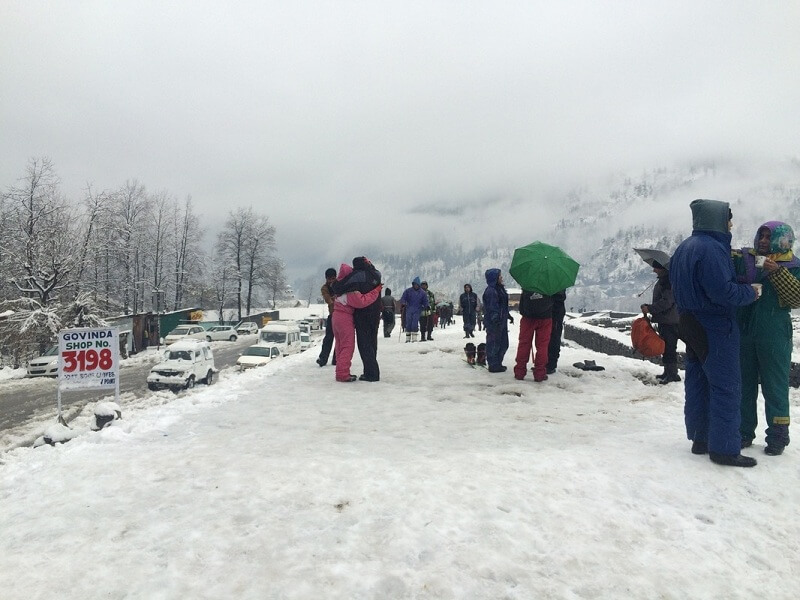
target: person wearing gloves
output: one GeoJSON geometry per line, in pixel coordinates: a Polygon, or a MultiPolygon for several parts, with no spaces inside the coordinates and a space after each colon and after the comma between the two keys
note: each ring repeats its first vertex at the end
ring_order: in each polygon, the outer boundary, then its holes
{"type": "MultiPolygon", "coordinates": [[[[355,310],[366,308],[376,302],[379,298],[382,285],[378,284],[371,291],[364,293],[357,291],[350,291],[335,297],[333,317],[332,321],[336,348],[336,381],[343,382],[351,382],[358,378],[349,372],[355,347],[355,324],[353,315],[355,310]]],[[[349,265],[342,263],[337,276],[337,282],[342,281],[353,272],[353,268],[349,265]]],[[[331,287],[335,290],[335,284],[331,287]]]]}
{"type": "Polygon", "coordinates": [[[492,268],[484,272],[487,286],[483,294],[484,323],[486,331],[486,359],[488,371],[493,373],[506,371],[507,367],[502,364],[504,357],[509,345],[508,332],[508,322],[513,323],[513,317],[509,314],[508,301],[508,295],[504,286],[500,269],[492,268]]]}
{"type": "Polygon", "coordinates": [[[762,295],[758,302],[738,309],[737,318],[741,337],[740,358],[742,385],[741,408],[741,443],[743,448],[751,446],[756,433],[758,388],[760,384],[765,406],[767,428],[765,453],[773,457],[782,454],[789,441],[790,408],[789,397],[789,377],[793,345],[790,309],[800,308],[800,262],[792,250],[795,238],[792,228],[788,224],[778,221],[768,221],[757,229],[753,248],[744,248],[732,254],[738,281],[749,284],[762,283],[762,295]]]}
{"type": "Polygon", "coordinates": [[[732,214],[727,202],[699,199],[691,202],[693,233],[679,245],[670,262],[670,278],[679,314],[679,334],[686,344],[684,413],[687,436],[693,442],[692,454],[709,454],[711,461],[725,466],[751,467],[756,465],[756,459],[741,455],[740,413],[741,381],[739,354],[740,340],[739,329],[735,321],[735,308],[755,302],[760,293],[757,287],[737,282],[731,255],[732,214]]]}

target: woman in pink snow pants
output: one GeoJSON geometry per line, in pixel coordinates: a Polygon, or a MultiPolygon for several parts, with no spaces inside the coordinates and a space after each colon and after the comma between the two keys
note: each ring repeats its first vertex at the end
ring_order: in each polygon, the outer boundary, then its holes
{"type": "MultiPolygon", "coordinates": [[[[355,309],[364,308],[372,304],[379,297],[382,285],[379,285],[366,294],[355,291],[344,294],[335,298],[332,322],[335,344],[337,349],[336,354],[336,380],[340,382],[351,382],[356,380],[357,376],[349,374],[355,346],[355,327],[353,315],[355,309]]],[[[336,280],[342,280],[353,271],[353,267],[342,263],[336,280]]]]}

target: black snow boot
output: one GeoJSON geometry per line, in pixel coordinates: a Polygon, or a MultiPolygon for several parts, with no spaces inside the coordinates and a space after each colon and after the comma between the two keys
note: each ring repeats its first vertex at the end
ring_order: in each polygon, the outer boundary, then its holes
{"type": "Polygon", "coordinates": [[[725,466],[744,467],[752,467],[758,463],[755,459],[741,455],[733,455],[721,454],[710,452],[709,455],[711,461],[717,464],[725,466]]]}
{"type": "Polygon", "coordinates": [[[660,384],[667,384],[673,382],[678,382],[682,381],[682,380],[678,373],[677,363],[670,363],[664,365],[665,369],[665,374],[663,378],[660,378],[660,384]]]}
{"type": "Polygon", "coordinates": [[[476,348],[474,343],[467,343],[464,348],[467,360],[470,365],[474,365],[476,361],[476,348]]]}
{"type": "Polygon", "coordinates": [[[486,343],[480,343],[477,347],[477,364],[485,366],[486,364],[486,343]]]}
{"type": "Polygon", "coordinates": [[[767,428],[766,435],[766,441],[765,454],[772,456],[777,456],[783,453],[784,449],[789,443],[789,426],[784,424],[780,425],[772,425],[767,428]]]}
{"type": "Polygon", "coordinates": [[[707,442],[701,441],[694,441],[692,445],[691,452],[696,455],[702,455],[708,453],[708,447],[707,442]]]}

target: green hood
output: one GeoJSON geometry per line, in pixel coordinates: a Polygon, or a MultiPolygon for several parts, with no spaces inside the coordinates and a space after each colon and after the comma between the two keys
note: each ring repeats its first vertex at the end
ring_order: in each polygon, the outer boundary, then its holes
{"type": "Polygon", "coordinates": [[[723,201],[704,199],[696,199],[690,203],[693,219],[693,230],[698,230],[713,231],[727,234],[729,232],[728,223],[730,216],[730,210],[729,203],[723,201]]]}

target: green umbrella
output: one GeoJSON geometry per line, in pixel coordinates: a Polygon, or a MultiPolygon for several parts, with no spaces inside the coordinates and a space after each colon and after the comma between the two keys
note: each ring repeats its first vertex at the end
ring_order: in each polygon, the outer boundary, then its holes
{"type": "Polygon", "coordinates": [[[535,291],[547,295],[552,295],[575,284],[579,267],[578,263],[558,247],[537,241],[515,250],[509,271],[514,280],[525,290],[535,291]]]}

